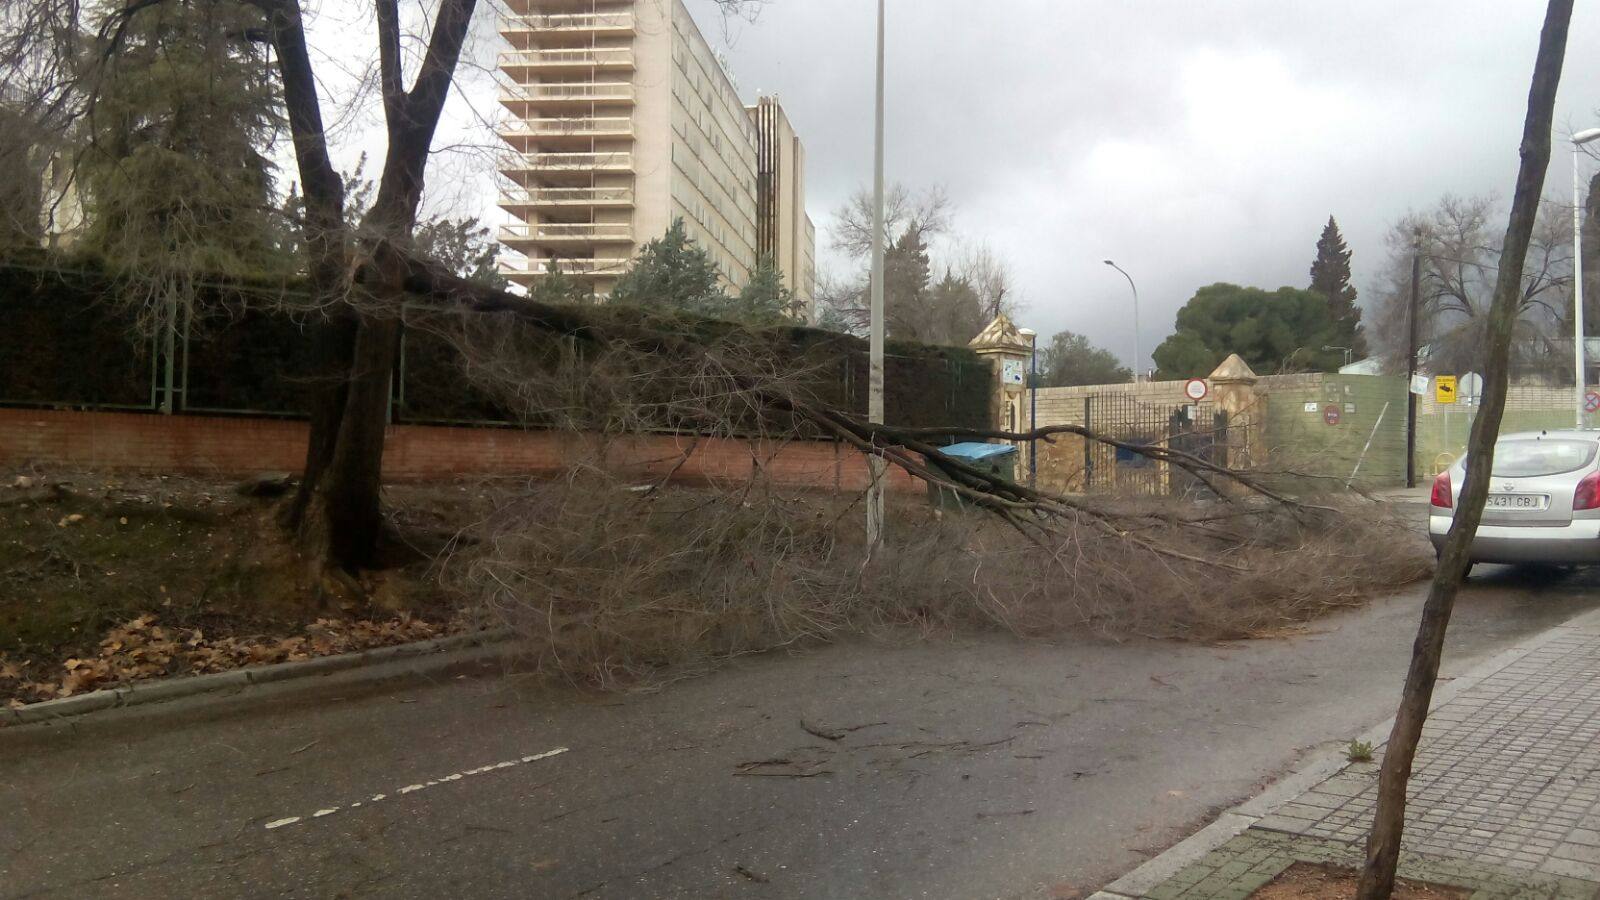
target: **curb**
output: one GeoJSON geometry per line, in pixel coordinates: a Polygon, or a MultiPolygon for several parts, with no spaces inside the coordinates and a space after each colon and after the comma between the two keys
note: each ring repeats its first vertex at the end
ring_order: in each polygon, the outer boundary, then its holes
{"type": "MultiPolygon", "coordinates": [[[[1138,900],[1189,865],[1241,833],[1299,795],[1349,765],[1343,750],[1335,749],[1316,754],[1306,762],[1270,784],[1253,797],[1229,809],[1199,831],[1097,891],[1087,900],[1138,900]]],[[[1430,713],[1561,634],[1577,631],[1600,631],[1600,609],[1582,613],[1488,659],[1445,684],[1435,688],[1429,709],[1430,713]]],[[[1356,736],[1356,740],[1370,743],[1375,747],[1386,743],[1395,720],[1392,716],[1356,736]]]]}
{"type": "Polygon", "coordinates": [[[499,655],[503,648],[498,647],[513,638],[511,630],[502,628],[308,659],[196,676],[182,676],[100,690],[75,696],[29,704],[17,709],[0,708],[0,727],[66,719],[105,710],[169,701],[232,689],[289,681],[419,657],[436,656],[424,665],[411,667],[413,672],[459,664],[499,655]]]}

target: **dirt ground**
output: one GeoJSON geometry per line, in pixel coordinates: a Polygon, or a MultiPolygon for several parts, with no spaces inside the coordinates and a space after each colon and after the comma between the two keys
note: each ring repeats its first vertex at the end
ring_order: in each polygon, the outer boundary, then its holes
{"type": "MultiPolygon", "coordinates": [[[[1346,900],[1356,895],[1359,873],[1353,870],[1297,862],[1250,896],[1256,900],[1346,900]]],[[[1471,891],[1453,886],[1397,879],[1392,896],[1395,900],[1463,900],[1470,895],[1471,891]]]]}
{"type": "Polygon", "coordinates": [[[247,664],[275,662],[432,637],[471,626],[427,572],[434,553],[468,515],[477,498],[476,487],[458,484],[392,487],[387,493],[394,539],[384,552],[395,567],[362,578],[360,599],[329,601],[282,538],[273,517],[281,497],[245,496],[238,480],[65,471],[11,470],[0,473],[0,702],[47,699],[137,678],[221,670],[247,664]]]}

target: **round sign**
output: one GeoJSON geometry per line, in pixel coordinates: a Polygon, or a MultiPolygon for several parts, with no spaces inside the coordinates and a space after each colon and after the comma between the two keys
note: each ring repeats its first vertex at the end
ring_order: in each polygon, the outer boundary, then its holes
{"type": "Polygon", "coordinates": [[[1323,416],[1326,423],[1331,426],[1335,426],[1340,423],[1341,413],[1339,406],[1330,404],[1324,407],[1323,416]]]}
{"type": "Polygon", "coordinates": [[[1203,379],[1197,378],[1191,378],[1186,382],[1184,390],[1185,394],[1190,400],[1198,402],[1203,399],[1208,395],[1209,389],[1207,384],[1203,379]]]}
{"type": "Polygon", "coordinates": [[[1600,394],[1595,391],[1587,391],[1584,396],[1584,407],[1586,411],[1592,413],[1600,410],[1600,394]]]}

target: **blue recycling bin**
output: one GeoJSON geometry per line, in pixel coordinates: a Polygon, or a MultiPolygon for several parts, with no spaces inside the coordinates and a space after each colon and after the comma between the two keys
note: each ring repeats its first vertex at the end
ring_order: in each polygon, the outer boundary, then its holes
{"type": "MultiPolygon", "coordinates": [[[[945,455],[1008,481],[1014,481],[1018,451],[1014,445],[976,442],[963,442],[940,448],[941,452],[945,455]]],[[[929,502],[936,508],[943,510],[961,510],[970,504],[957,491],[929,482],[928,487],[929,502]]],[[[939,468],[938,463],[932,463],[933,467],[939,468]]]]}

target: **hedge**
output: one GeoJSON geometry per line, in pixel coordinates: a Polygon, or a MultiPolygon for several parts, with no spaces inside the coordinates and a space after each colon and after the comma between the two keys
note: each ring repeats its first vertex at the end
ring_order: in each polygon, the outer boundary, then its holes
{"type": "MultiPolygon", "coordinates": [[[[44,257],[0,262],[0,404],[55,407],[155,407],[162,378],[159,341],[136,336],[131,312],[113,301],[119,292],[114,278],[88,263],[44,257]]],[[[232,284],[207,287],[194,307],[199,311],[177,338],[176,377],[187,389],[175,399],[177,411],[302,415],[311,365],[308,323],[250,300],[265,292],[280,295],[285,287],[232,284]]],[[[885,419],[892,424],[914,427],[986,427],[991,423],[992,375],[989,363],[967,349],[890,341],[886,349],[885,419]]],[[[394,421],[418,423],[503,423],[511,415],[465,376],[457,347],[428,328],[405,331],[395,393],[394,421]]],[[[864,339],[806,327],[778,327],[756,332],[774,355],[777,367],[803,368],[809,374],[807,388],[825,403],[866,416],[869,359],[864,339]]],[[[711,339],[739,325],[619,306],[584,307],[580,314],[600,324],[662,322],[711,339]]],[[[550,336],[551,352],[560,352],[561,338],[550,336]]]]}

